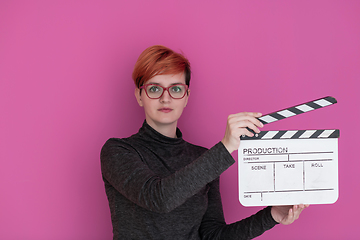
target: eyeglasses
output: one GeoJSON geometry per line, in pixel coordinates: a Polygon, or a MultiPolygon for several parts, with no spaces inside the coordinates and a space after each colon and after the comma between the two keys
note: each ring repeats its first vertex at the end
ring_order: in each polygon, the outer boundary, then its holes
{"type": "Polygon", "coordinates": [[[172,85],[166,88],[156,84],[147,84],[142,86],[141,85],[140,89],[145,89],[145,91],[147,95],[150,99],[157,99],[161,98],[165,91],[168,91],[169,95],[174,99],[182,99],[185,95],[189,87],[185,84],[178,84],[172,85]]]}

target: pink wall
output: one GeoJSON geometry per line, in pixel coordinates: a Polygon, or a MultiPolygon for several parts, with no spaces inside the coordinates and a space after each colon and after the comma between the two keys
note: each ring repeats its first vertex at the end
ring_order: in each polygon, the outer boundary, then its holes
{"type": "MultiPolygon", "coordinates": [[[[196,144],[210,147],[223,138],[227,114],[243,111],[259,111],[266,113],[328,95],[336,97],[339,103],[334,106],[268,125],[263,130],[339,128],[341,132],[339,143],[339,201],[330,205],[313,205],[305,211],[297,222],[289,226],[278,226],[258,239],[360,239],[359,217],[360,211],[358,205],[360,182],[358,152],[360,131],[357,125],[360,115],[358,93],[360,89],[360,2],[356,0],[269,1],[168,1],[164,0],[106,1],[7,1],[0,2],[0,162],[0,239],[27,239],[31,240],[52,239],[112,239],[110,216],[99,165],[99,154],[102,144],[110,137],[125,137],[137,131],[144,118],[142,110],[137,104],[133,95],[134,86],[131,79],[132,68],[139,54],[150,45],[161,44],[185,53],[192,63],[193,74],[190,101],[179,124],[185,139],[196,144]]],[[[222,175],[221,189],[227,222],[236,221],[256,212],[259,208],[245,208],[238,202],[237,179],[237,167],[235,164],[222,175]]]]}

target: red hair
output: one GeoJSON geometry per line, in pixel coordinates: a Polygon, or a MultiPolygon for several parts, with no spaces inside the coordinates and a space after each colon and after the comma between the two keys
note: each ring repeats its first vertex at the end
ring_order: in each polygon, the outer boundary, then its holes
{"type": "Polygon", "coordinates": [[[153,77],[157,75],[168,74],[172,74],[185,73],[185,83],[189,86],[191,74],[190,65],[189,61],[181,54],[177,53],[170,49],[166,47],[159,45],[155,45],[144,50],[139,57],[135,65],[133,72],[132,77],[137,88],[140,88],[146,82],[153,77]]]}

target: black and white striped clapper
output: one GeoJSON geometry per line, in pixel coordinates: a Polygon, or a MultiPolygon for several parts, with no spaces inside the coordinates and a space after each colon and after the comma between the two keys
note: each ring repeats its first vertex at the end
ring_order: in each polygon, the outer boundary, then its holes
{"type": "MultiPolygon", "coordinates": [[[[239,201],[245,206],[263,206],[309,204],[330,204],[336,202],[338,198],[338,145],[339,129],[321,130],[317,130],[293,130],[271,131],[262,131],[252,137],[242,136],[238,151],[239,195],[239,201]]],[[[265,115],[259,118],[262,123],[266,124],[331,105],[337,102],[334,97],[326,97],[265,115]]]]}
{"type": "MultiPolygon", "coordinates": [[[[304,113],[335,104],[337,100],[330,96],[311,101],[288,108],[271,113],[258,118],[258,120],[264,124],[264,125],[270,123],[291,117],[304,113]]],[[[274,139],[307,138],[330,138],[339,137],[339,130],[310,130],[288,131],[264,131],[259,134],[254,134],[254,137],[249,137],[244,135],[240,137],[242,140],[259,139],[268,139],[272,136],[274,139]]],[[[250,128],[249,131],[254,133],[250,128]]]]}
{"type": "Polygon", "coordinates": [[[328,96],[323,98],[312,101],[305,103],[292,107],[275,112],[265,115],[259,118],[258,119],[264,124],[266,124],[274,122],[283,119],[298,115],[307,112],[314,110],[331,105],[337,103],[336,99],[332,97],[328,96]]]}

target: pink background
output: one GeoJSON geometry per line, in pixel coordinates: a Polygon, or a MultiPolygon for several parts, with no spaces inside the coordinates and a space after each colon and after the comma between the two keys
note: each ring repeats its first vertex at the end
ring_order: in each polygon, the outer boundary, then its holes
{"type": "MultiPolygon", "coordinates": [[[[336,97],[339,104],[268,125],[263,130],[308,129],[340,129],[339,150],[339,200],[333,205],[311,205],[295,223],[289,226],[278,226],[258,239],[360,239],[359,219],[360,211],[358,205],[360,194],[359,128],[358,123],[360,114],[358,93],[360,89],[360,0],[266,1],[195,1],[191,0],[173,1],[160,0],[110,1],[45,1],[4,1],[0,2],[0,161],[0,239],[29,239],[33,240],[50,239],[112,239],[112,230],[109,211],[100,171],[99,154],[102,145],[110,137],[126,137],[136,132],[143,122],[144,116],[142,108],[138,107],[133,93],[134,87],[131,77],[133,66],[139,54],[148,46],[161,44],[182,52],[189,58],[193,70],[190,101],[179,123],[185,139],[195,144],[211,147],[223,138],[227,114],[243,111],[258,111],[267,113],[328,95],[336,97]]],[[[222,175],[221,189],[226,220],[230,223],[256,212],[260,208],[245,208],[238,202],[237,165],[235,164],[222,175]]]]}

